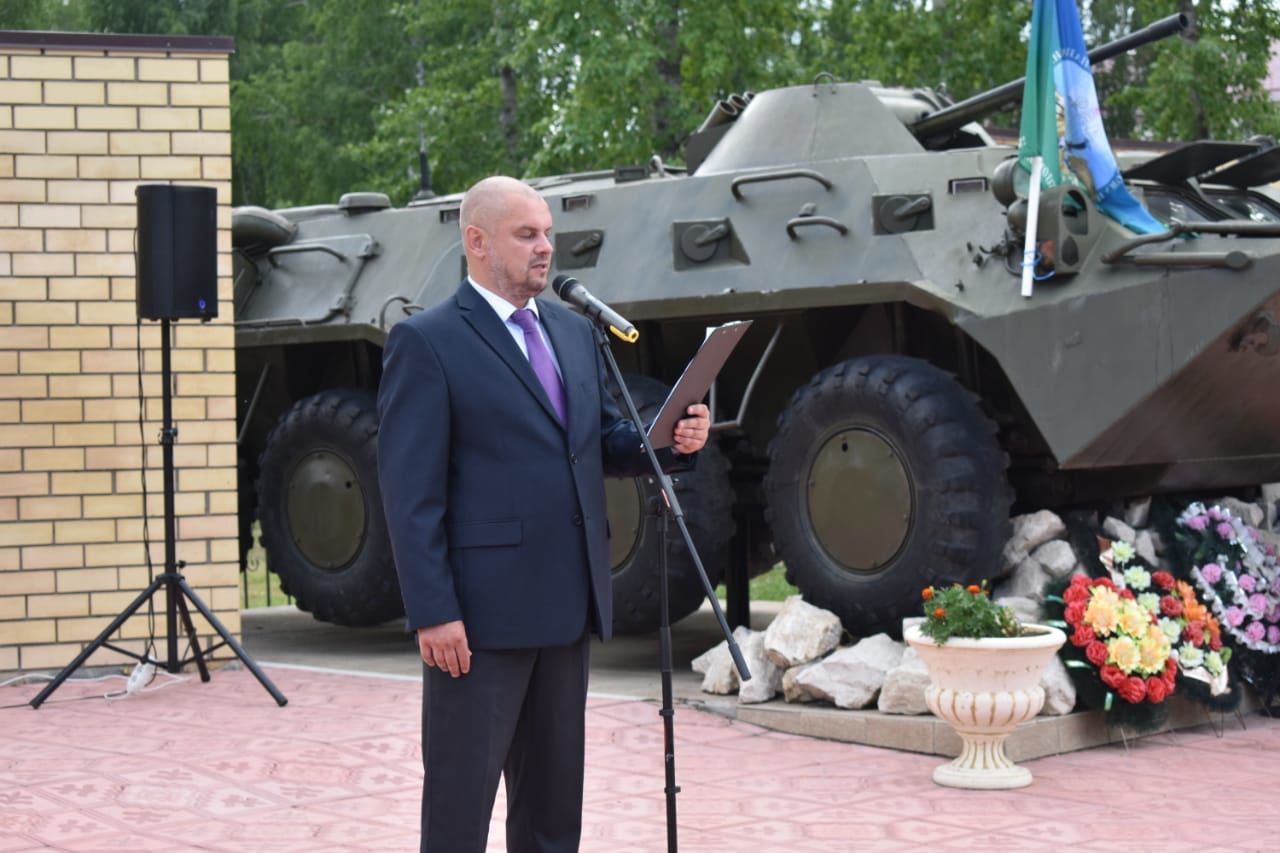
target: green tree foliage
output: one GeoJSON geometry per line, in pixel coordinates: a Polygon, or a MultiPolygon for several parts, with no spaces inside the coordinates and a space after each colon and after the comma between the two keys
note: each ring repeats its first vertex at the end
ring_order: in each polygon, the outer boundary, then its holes
{"type": "Polygon", "coordinates": [[[423,68],[423,85],[406,92],[380,111],[374,136],[353,150],[387,166],[379,187],[401,196],[412,190],[414,179],[403,173],[423,138],[431,154],[436,189],[455,192],[485,174],[500,172],[523,176],[647,163],[652,155],[679,160],[683,141],[717,98],[746,89],[797,82],[796,44],[806,14],[785,0],[736,0],[715,4],[670,0],[624,0],[605,4],[517,0],[438,0],[406,11],[423,68]]]}
{"type": "Polygon", "coordinates": [[[1280,134],[1280,109],[1263,88],[1272,46],[1280,37],[1280,4],[1273,0],[1181,0],[1174,9],[1167,0],[1141,0],[1119,6],[1093,2],[1099,39],[1112,38],[1179,10],[1193,15],[1194,27],[1185,37],[1167,39],[1144,50],[1116,60],[1112,67],[1098,70],[1099,93],[1109,131],[1115,135],[1167,140],[1242,139],[1254,134],[1280,134]]]}
{"type": "MultiPolygon", "coordinates": [[[[607,3],[542,0],[0,0],[0,25],[10,28],[233,35],[237,45],[231,60],[234,202],[276,206],[332,202],[344,191],[377,188],[403,203],[419,188],[418,149],[428,151],[436,191],[457,191],[486,174],[542,175],[647,163],[655,153],[668,163],[681,161],[683,142],[720,97],[749,90],[810,83],[821,70],[845,80],[876,79],[887,85],[940,87],[956,100],[1023,75],[1031,0],[613,0],[607,3]]],[[[1199,24],[1190,38],[1171,39],[1104,63],[1096,73],[1105,121],[1112,136],[1183,139],[1280,133],[1280,113],[1262,88],[1271,44],[1280,38],[1280,0],[1080,0],[1087,39],[1097,45],[1180,9],[1194,11],[1199,24]]],[[[1009,111],[992,121],[1013,128],[1018,117],[1009,111]]]]}

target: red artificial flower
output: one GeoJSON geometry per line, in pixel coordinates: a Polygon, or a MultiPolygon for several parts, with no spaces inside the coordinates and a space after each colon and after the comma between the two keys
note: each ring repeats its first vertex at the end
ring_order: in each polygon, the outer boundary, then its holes
{"type": "Polygon", "coordinates": [[[1097,638],[1093,629],[1085,625],[1078,625],[1075,629],[1071,636],[1071,641],[1075,646],[1083,648],[1087,646],[1097,638]]]}
{"type": "Polygon", "coordinates": [[[1130,600],[1134,600],[1135,597],[1133,592],[1128,587],[1123,589],[1119,590],[1119,597],[1130,600]]]}
{"type": "Polygon", "coordinates": [[[1074,602],[1067,605],[1064,611],[1064,620],[1073,627],[1081,624],[1086,608],[1086,604],[1082,602],[1074,602]]]}
{"type": "Polygon", "coordinates": [[[1115,585],[1111,579],[1106,577],[1094,578],[1089,584],[1093,586],[1104,586],[1110,589],[1115,589],[1115,585]]]}
{"type": "Polygon", "coordinates": [[[1177,674],[1177,664],[1171,669],[1167,669],[1162,673],[1160,677],[1166,685],[1167,693],[1171,694],[1174,690],[1177,674]]]}
{"type": "Polygon", "coordinates": [[[1160,600],[1160,607],[1161,611],[1165,616],[1172,617],[1176,617],[1182,614],[1183,610],[1183,605],[1180,600],[1172,596],[1162,596],[1160,600]]]}
{"type": "Polygon", "coordinates": [[[1146,690],[1147,698],[1154,704],[1159,704],[1168,696],[1170,689],[1166,681],[1160,677],[1151,677],[1146,680],[1146,690]]]}
{"type": "Polygon", "coordinates": [[[1099,641],[1095,640],[1085,647],[1085,653],[1086,657],[1094,666],[1101,667],[1107,662],[1108,653],[1106,645],[1099,641]]]}
{"type": "Polygon", "coordinates": [[[1125,701],[1134,704],[1141,703],[1146,696],[1147,686],[1145,681],[1141,677],[1135,676],[1128,676],[1116,689],[1117,694],[1125,701]]]}
{"type": "Polygon", "coordinates": [[[1126,677],[1122,671],[1118,667],[1109,664],[1101,667],[1100,672],[1100,678],[1109,688],[1116,689],[1125,681],[1126,677]]]}
{"type": "Polygon", "coordinates": [[[1205,622],[1198,620],[1189,622],[1184,626],[1182,634],[1183,638],[1194,646],[1198,647],[1204,644],[1204,634],[1205,622]]]}
{"type": "Polygon", "coordinates": [[[1210,639],[1210,647],[1212,651],[1219,651],[1222,647],[1222,642],[1220,633],[1214,633],[1210,639]]]}
{"type": "Polygon", "coordinates": [[[1166,659],[1165,670],[1165,674],[1176,674],[1177,668],[1177,661],[1171,656],[1166,659]]]}
{"type": "Polygon", "coordinates": [[[1154,583],[1164,590],[1170,590],[1174,588],[1175,580],[1171,573],[1164,571],[1158,571],[1152,574],[1152,579],[1154,583]]]}

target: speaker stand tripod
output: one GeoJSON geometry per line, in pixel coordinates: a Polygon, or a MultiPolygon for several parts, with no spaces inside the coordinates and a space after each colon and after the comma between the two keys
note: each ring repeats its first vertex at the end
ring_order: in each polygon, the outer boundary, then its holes
{"type": "Polygon", "coordinates": [[[179,570],[187,565],[176,558],[175,472],[173,448],[177,433],[172,421],[170,318],[162,321],[162,426],[160,440],[163,450],[163,477],[165,532],[165,571],[159,575],[69,664],[29,703],[36,709],[76,670],[99,648],[105,647],[145,664],[163,666],[170,673],[179,673],[183,666],[194,661],[202,682],[209,682],[210,676],[205,656],[224,646],[229,647],[280,706],[285,706],[287,699],[246,653],[233,636],[194,591],[179,570]],[[112,644],[110,638],[141,606],[162,589],[165,593],[166,631],[166,659],[162,661],[152,658],[150,645],[140,654],[112,644]],[[221,642],[202,650],[188,607],[188,602],[205,618],[221,638],[221,642]],[[179,618],[189,641],[191,656],[184,658],[178,652],[178,624],[179,618]]]}

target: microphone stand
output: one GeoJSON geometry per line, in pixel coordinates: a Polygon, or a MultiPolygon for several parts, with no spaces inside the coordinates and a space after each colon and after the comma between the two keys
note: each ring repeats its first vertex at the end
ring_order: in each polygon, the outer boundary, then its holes
{"type": "Polygon", "coordinates": [[[662,704],[659,714],[663,718],[667,843],[668,853],[677,853],[676,795],[681,790],[676,783],[674,757],[674,715],[672,681],[672,659],[668,591],[667,541],[669,522],[674,521],[692,558],[741,680],[749,680],[751,675],[724,615],[689,531],[671,479],[663,470],[604,333],[596,323],[592,323],[595,340],[612,377],[618,388],[629,418],[636,428],[660,489],[660,494],[649,499],[646,515],[661,516],[659,591],[660,623],[659,627],[662,704]]]}

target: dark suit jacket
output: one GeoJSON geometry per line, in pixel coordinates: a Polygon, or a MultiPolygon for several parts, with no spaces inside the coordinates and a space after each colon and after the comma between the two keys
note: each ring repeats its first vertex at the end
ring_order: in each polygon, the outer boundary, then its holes
{"type": "MultiPolygon", "coordinates": [[[[462,618],[471,648],[520,648],[573,643],[591,622],[605,640],[611,633],[612,611],[609,548],[603,482],[605,475],[639,475],[648,468],[636,431],[602,389],[602,364],[587,320],[561,306],[538,300],[539,314],[555,349],[566,390],[569,428],[566,434],[529,363],[494,310],[464,281],[454,297],[397,324],[388,337],[378,403],[381,422],[378,444],[380,480],[386,516],[410,630],[462,618]]],[[[668,450],[664,464],[679,461],[668,450]]]]}

